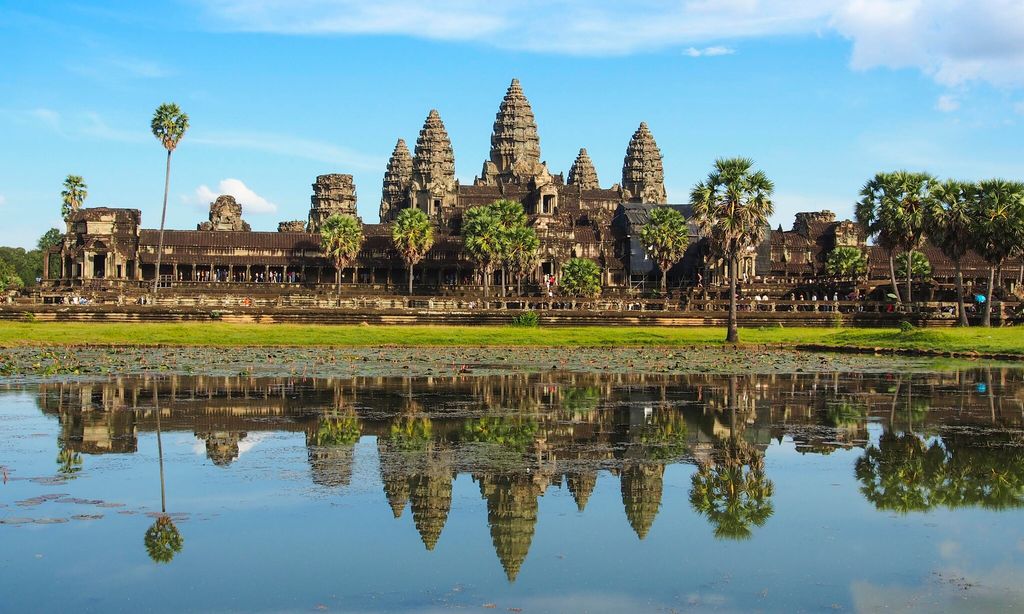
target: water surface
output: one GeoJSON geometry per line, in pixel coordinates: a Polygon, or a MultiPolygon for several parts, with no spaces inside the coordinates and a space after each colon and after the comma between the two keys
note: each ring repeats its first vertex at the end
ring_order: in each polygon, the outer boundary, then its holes
{"type": "Polygon", "coordinates": [[[0,609],[7,611],[427,611],[457,609],[515,611],[875,611],[885,608],[924,611],[1006,611],[1024,604],[1024,372],[1003,368],[909,374],[609,375],[561,372],[405,378],[385,377],[343,379],[159,376],[12,386],[0,390],[0,541],[0,609]]]}

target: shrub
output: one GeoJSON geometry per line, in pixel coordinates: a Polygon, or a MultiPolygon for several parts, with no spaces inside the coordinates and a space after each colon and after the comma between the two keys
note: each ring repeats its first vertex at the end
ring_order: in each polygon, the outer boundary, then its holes
{"type": "Polygon", "coordinates": [[[590,298],[598,296],[601,290],[601,285],[600,281],[601,271],[597,264],[591,260],[583,258],[571,258],[562,268],[560,286],[563,293],[569,296],[590,298]]]}
{"type": "Polygon", "coordinates": [[[911,322],[904,320],[899,323],[898,327],[901,333],[907,333],[912,332],[917,329],[911,322]]]}
{"type": "Polygon", "coordinates": [[[540,317],[538,313],[534,311],[526,311],[513,317],[511,324],[512,326],[525,327],[537,327],[540,322],[540,317]]]}

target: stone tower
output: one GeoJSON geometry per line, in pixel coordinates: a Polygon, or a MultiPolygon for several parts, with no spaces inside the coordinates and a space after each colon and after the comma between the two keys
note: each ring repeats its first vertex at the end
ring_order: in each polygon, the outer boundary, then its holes
{"type": "Polygon", "coordinates": [[[518,79],[513,79],[501,103],[494,123],[491,139],[490,159],[484,165],[481,178],[484,184],[493,185],[499,180],[528,179],[541,173],[540,146],[537,128],[531,107],[522,90],[518,79]]]}
{"type": "Polygon", "coordinates": [[[658,204],[668,202],[664,183],[664,174],[661,153],[646,123],[642,122],[632,137],[628,146],[624,161],[622,175],[622,187],[625,200],[629,202],[650,203],[658,204]]]}
{"type": "Polygon", "coordinates": [[[393,220],[397,215],[398,211],[409,206],[408,199],[413,170],[413,160],[404,139],[398,139],[385,171],[383,182],[382,198],[380,208],[380,219],[382,223],[393,220]]]}
{"type": "Polygon", "coordinates": [[[455,177],[454,155],[450,139],[439,114],[436,110],[431,110],[417,139],[415,147],[415,155],[412,162],[412,179],[410,187],[412,204],[432,216],[441,216],[456,200],[457,183],[455,177]]]}
{"type": "Polygon", "coordinates": [[[599,189],[599,183],[595,168],[585,148],[581,148],[578,155],[569,171],[568,180],[568,185],[575,185],[585,190],[599,189]]]}
{"type": "Polygon", "coordinates": [[[196,230],[211,231],[251,231],[250,225],[242,219],[242,205],[236,201],[234,197],[229,195],[222,195],[217,197],[215,201],[210,204],[209,211],[209,221],[200,223],[196,230]]]}
{"type": "Polygon", "coordinates": [[[313,191],[309,216],[309,232],[318,233],[321,223],[332,215],[337,214],[356,216],[356,192],[352,175],[346,174],[329,174],[318,176],[312,185],[313,191]]]}

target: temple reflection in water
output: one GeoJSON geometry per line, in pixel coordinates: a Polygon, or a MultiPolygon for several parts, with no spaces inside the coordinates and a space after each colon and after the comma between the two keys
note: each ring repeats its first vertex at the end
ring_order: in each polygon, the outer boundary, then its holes
{"type": "Polygon", "coordinates": [[[727,376],[589,375],[557,372],[476,377],[316,379],[172,376],[112,379],[104,382],[44,384],[38,389],[42,412],[59,419],[58,470],[72,475],[82,469],[82,455],[136,453],[139,432],[155,431],[158,406],[162,432],[193,432],[212,464],[226,468],[238,461],[242,444],[261,433],[292,432],[304,434],[311,481],[321,488],[343,491],[352,479],[356,445],[364,438],[375,438],[384,495],[396,519],[408,509],[425,547],[432,551],[442,536],[452,504],[453,482],[461,473],[471,475],[485,501],[492,542],[510,582],[516,578],[529,552],[539,515],[539,499],[552,487],[567,487],[582,514],[602,472],[618,477],[625,518],[639,539],[647,537],[659,512],[667,464],[694,464],[689,500],[694,510],[708,521],[717,538],[745,539],[771,518],[773,487],[764,452],[773,441],[789,440],[802,453],[828,454],[839,449],[862,449],[855,470],[864,497],[879,509],[904,513],[944,506],[1018,507],[1024,505],[1024,375],[1017,369],[978,369],[919,375],[815,374],[727,376]]]}

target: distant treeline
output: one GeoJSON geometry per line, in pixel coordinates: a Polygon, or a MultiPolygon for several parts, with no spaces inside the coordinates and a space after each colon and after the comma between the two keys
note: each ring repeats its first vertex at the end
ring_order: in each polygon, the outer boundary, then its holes
{"type": "MultiPolygon", "coordinates": [[[[37,279],[43,277],[43,254],[45,250],[60,243],[62,235],[58,229],[50,229],[38,240],[36,249],[27,250],[23,248],[0,246],[0,291],[7,291],[37,284],[37,279]]],[[[52,262],[51,267],[59,266],[57,262],[52,262]]]]}

